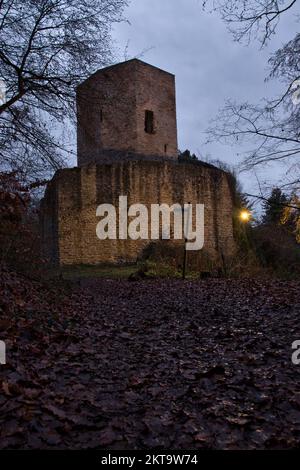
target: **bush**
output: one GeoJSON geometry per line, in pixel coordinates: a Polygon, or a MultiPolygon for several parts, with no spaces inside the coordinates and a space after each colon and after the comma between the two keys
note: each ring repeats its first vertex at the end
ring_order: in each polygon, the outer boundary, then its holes
{"type": "Polygon", "coordinates": [[[43,183],[35,183],[28,186],[24,186],[21,181],[20,175],[15,172],[6,173],[2,172],[0,176],[0,262],[21,271],[35,272],[41,264],[39,245],[39,232],[38,211],[33,202],[33,193],[34,188],[43,183]]]}
{"type": "Polygon", "coordinates": [[[288,229],[283,226],[272,224],[264,224],[256,227],[253,231],[253,235],[258,257],[259,257],[262,266],[270,268],[276,276],[286,278],[299,278],[300,274],[300,247],[293,236],[288,229]]]}

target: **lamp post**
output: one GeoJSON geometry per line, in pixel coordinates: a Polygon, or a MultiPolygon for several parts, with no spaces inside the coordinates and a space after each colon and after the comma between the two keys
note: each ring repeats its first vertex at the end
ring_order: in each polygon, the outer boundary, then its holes
{"type": "MultiPolygon", "coordinates": [[[[242,209],[239,213],[238,215],[238,219],[243,223],[245,224],[249,222],[250,221],[252,217],[252,213],[247,209],[242,209]]],[[[225,275],[226,277],[227,275],[227,270],[225,257],[223,251],[221,247],[221,256],[223,264],[223,271],[225,275]]],[[[227,242],[227,237],[226,240],[227,242]]]]}
{"type": "Polygon", "coordinates": [[[239,217],[239,218],[242,222],[246,223],[249,222],[252,216],[251,212],[249,210],[245,209],[244,209],[240,212],[239,217]]]}

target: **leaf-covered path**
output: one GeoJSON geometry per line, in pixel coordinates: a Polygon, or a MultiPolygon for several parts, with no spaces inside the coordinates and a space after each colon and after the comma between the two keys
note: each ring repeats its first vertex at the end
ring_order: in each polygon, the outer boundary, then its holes
{"type": "Polygon", "coordinates": [[[7,341],[7,365],[0,367],[0,448],[65,448],[80,449],[205,448],[224,449],[247,448],[282,448],[300,446],[300,366],[291,364],[292,342],[300,338],[300,282],[216,280],[186,282],[161,280],[137,282],[106,280],[89,280],[65,294],[63,290],[37,285],[28,285],[17,277],[6,274],[2,279],[0,304],[2,311],[0,319],[1,339],[7,341]]]}

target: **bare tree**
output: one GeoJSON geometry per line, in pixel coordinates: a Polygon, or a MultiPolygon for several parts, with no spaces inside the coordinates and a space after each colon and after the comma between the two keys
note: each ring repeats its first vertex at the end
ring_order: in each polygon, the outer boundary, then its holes
{"type": "MultiPolygon", "coordinates": [[[[220,113],[208,129],[209,141],[214,140],[229,142],[245,142],[250,146],[250,150],[246,153],[242,166],[243,171],[252,169],[259,165],[280,162],[286,163],[284,178],[281,187],[287,190],[300,190],[300,69],[300,34],[298,34],[269,58],[269,72],[267,80],[278,79],[283,83],[283,90],[281,95],[272,99],[262,99],[260,104],[238,103],[228,100],[220,113]]],[[[296,0],[291,1],[279,0],[252,0],[248,1],[236,0],[215,0],[213,4],[214,10],[219,12],[231,31],[236,41],[249,41],[255,38],[264,46],[274,33],[281,16],[293,11],[296,5],[296,0]]]]}
{"type": "Polygon", "coordinates": [[[75,88],[82,80],[102,66],[112,63],[113,59],[111,36],[112,23],[123,21],[123,11],[128,2],[123,0],[0,0],[0,77],[6,88],[6,98],[0,101],[0,153],[2,169],[22,169],[36,175],[48,169],[59,168],[68,149],[65,142],[59,142],[51,128],[55,121],[63,125],[67,119],[74,117],[75,88]]]}
{"type": "Polygon", "coordinates": [[[212,5],[212,10],[218,12],[232,34],[234,39],[239,42],[245,40],[248,44],[253,38],[257,38],[261,43],[263,47],[275,32],[281,16],[285,14],[295,6],[297,0],[203,0],[203,8],[212,5]]]}

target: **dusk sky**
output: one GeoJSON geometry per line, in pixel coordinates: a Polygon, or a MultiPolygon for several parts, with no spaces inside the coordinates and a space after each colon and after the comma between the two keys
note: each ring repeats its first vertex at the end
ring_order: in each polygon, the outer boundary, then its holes
{"type": "MultiPolygon", "coordinates": [[[[296,21],[297,8],[281,19],[276,35],[262,51],[258,42],[253,42],[248,46],[234,42],[218,14],[202,10],[202,0],[151,0],[132,0],[125,14],[131,24],[123,23],[115,27],[114,36],[119,52],[119,59],[123,60],[137,56],[143,60],[175,74],[177,91],[177,113],[179,144],[181,150],[188,148],[202,158],[208,156],[213,159],[220,159],[232,165],[237,165],[240,159],[238,154],[251,147],[234,147],[218,144],[205,145],[205,131],[227,98],[256,103],[262,98],[279,94],[283,87],[276,81],[266,83],[264,80],[267,74],[267,61],[271,53],[293,37],[299,25],[296,21]],[[129,48],[125,52],[127,42],[129,48]]],[[[254,191],[257,185],[255,174],[241,174],[240,179],[245,190],[254,191]]],[[[257,173],[262,183],[270,180],[275,181],[277,172],[274,168],[262,168],[257,173]]]]}

